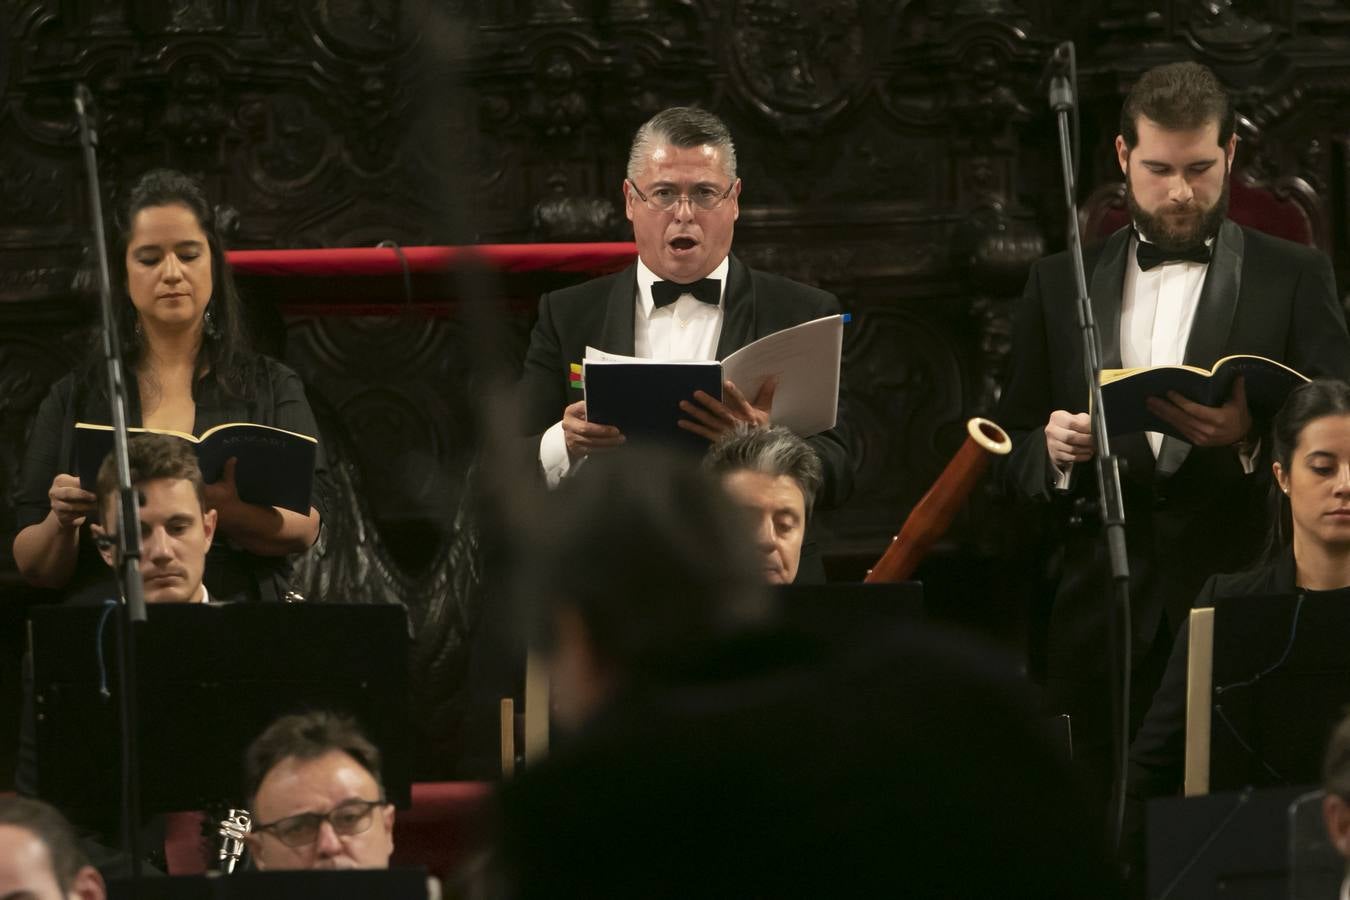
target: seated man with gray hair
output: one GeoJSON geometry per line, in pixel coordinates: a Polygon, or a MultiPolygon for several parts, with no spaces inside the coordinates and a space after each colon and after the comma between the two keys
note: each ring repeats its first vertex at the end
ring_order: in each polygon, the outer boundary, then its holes
{"type": "Polygon", "coordinates": [[[823,479],[821,462],[810,445],[790,430],[780,426],[757,428],[741,424],[713,445],[705,458],[705,467],[718,477],[730,497],[751,515],[755,544],[758,550],[765,582],[772,584],[791,584],[797,577],[806,525],[823,479]]]}

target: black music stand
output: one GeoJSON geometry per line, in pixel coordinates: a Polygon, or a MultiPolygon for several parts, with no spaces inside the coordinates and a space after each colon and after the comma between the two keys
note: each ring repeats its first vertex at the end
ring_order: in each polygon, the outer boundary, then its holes
{"type": "Polygon", "coordinates": [[[368,900],[375,897],[384,900],[428,900],[427,872],[419,867],[382,870],[327,871],[247,872],[224,876],[191,876],[145,879],[134,885],[130,880],[112,880],[107,887],[110,900],[244,900],[303,900],[310,897],[326,900],[368,900]]]}
{"type": "Polygon", "coordinates": [[[1345,715],[1350,696],[1350,590],[1285,595],[1221,598],[1215,605],[1209,790],[1232,790],[1247,786],[1318,784],[1326,743],[1336,723],[1345,715]]]}
{"type": "MultiPolygon", "coordinates": [[[[329,708],[352,715],[382,752],[385,793],[396,806],[409,806],[411,757],[408,700],[408,627],[404,609],[390,606],[321,604],[159,604],[150,606],[147,621],[136,626],[136,665],[139,672],[141,807],[145,815],[242,803],[242,756],[248,744],[279,714],[329,708]]],[[[38,793],[46,800],[73,812],[116,810],[120,802],[116,659],[116,611],[109,606],[39,607],[31,611],[29,636],[34,669],[38,793]]]]}
{"type": "Polygon", "coordinates": [[[1258,790],[1231,791],[1199,797],[1159,799],[1149,802],[1147,828],[1148,894],[1149,900],[1208,900],[1214,898],[1263,900],[1285,896],[1289,875],[1289,808],[1307,788],[1284,787],[1258,790]]]}

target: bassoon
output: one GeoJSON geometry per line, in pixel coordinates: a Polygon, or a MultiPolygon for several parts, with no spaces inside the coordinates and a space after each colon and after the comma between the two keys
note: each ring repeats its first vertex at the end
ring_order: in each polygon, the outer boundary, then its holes
{"type": "Polygon", "coordinates": [[[903,581],[910,578],[934,543],[944,535],[952,521],[987,468],[991,456],[1008,454],[1012,448],[1011,440],[1003,429],[990,420],[977,417],[967,421],[968,436],[941,474],[914,508],[877,563],[868,573],[864,581],[870,583],[903,581]]]}

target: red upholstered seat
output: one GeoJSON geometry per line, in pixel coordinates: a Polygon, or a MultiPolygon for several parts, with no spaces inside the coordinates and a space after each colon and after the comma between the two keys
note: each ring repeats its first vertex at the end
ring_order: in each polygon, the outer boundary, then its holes
{"type": "MultiPolygon", "coordinates": [[[[1253,184],[1236,173],[1231,181],[1229,216],[1237,223],[1289,240],[1312,246],[1318,246],[1318,231],[1308,209],[1288,195],[1280,196],[1267,188],[1253,184]]],[[[1082,230],[1084,242],[1088,244],[1097,243],[1131,221],[1125,203],[1123,182],[1098,187],[1084,205],[1082,230]]]]}
{"type": "Polygon", "coordinates": [[[424,865],[432,875],[443,879],[466,861],[474,851],[482,846],[482,827],[493,786],[490,782],[435,782],[414,784],[412,791],[412,808],[398,811],[395,822],[393,865],[424,865]]]}
{"type": "MultiPolygon", "coordinates": [[[[425,866],[431,874],[443,879],[466,861],[474,850],[481,846],[481,825],[493,785],[487,782],[414,783],[412,790],[412,807],[396,814],[394,836],[395,850],[391,863],[397,865],[425,866]]],[[[209,852],[212,865],[219,843],[202,839],[203,814],[197,812],[171,814],[167,817],[165,849],[170,875],[200,874],[206,870],[209,852]]]]}

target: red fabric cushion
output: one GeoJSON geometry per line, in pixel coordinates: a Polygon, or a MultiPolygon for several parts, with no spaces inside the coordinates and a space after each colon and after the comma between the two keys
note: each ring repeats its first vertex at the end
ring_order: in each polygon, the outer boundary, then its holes
{"type": "MultiPolygon", "coordinates": [[[[459,264],[476,263],[500,272],[519,273],[538,271],[567,272],[596,275],[617,271],[632,263],[636,256],[636,245],[631,242],[559,243],[480,245],[462,247],[426,246],[401,248],[411,273],[442,273],[459,264]]],[[[368,248],[337,248],[298,250],[239,250],[227,252],[227,258],[235,272],[242,275],[337,276],[401,275],[403,267],[394,248],[368,248]]]]}
{"type": "Polygon", "coordinates": [[[438,782],[414,784],[412,790],[412,808],[397,812],[394,833],[394,851],[391,863],[397,865],[423,865],[433,875],[443,879],[465,862],[474,851],[482,846],[482,825],[493,785],[487,782],[438,782]]]}

